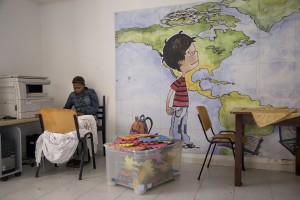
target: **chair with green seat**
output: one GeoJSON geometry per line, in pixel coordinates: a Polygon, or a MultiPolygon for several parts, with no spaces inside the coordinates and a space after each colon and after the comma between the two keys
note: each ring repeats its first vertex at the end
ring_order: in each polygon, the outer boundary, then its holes
{"type": "MultiPolygon", "coordinates": [[[[234,131],[226,130],[221,131],[217,134],[216,135],[213,129],[212,124],[208,112],[205,106],[197,106],[196,108],[198,112],[198,117],[202,127],[203,128],[203,132],[207,141],[209,142],[209,146],[199,174],[198,179],[199,181],[201,175],[209,153],[211,146],[214,145],[211,154],[207,167],[208,169],[210,164],[215,148],[217,144],[229,144],[230,147],[233,153],[234,158],[235,156],[235,150],[234,146],[235,142],[235,133],[234,131]],[[209,132],[211,135],[211,137],[209,137],[209,132]]],[[[242,166],[243,170],[245,170],[244,165],[244,158],[242,161],[242,166]]],[[[243,136],[242,142],[245,143],[246,141],[245,137],[243,136]]]]}

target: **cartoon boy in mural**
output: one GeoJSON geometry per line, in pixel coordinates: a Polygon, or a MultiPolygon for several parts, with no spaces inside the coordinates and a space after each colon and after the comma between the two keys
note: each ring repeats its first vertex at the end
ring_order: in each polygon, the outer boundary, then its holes
{"type": "Polygon", "coordinates": [[[191,143],[190,138],[187,133],[187,124],[188,114],[189,100],[188,91],[186,83],[185,78],[186,73],[190,71],[196,67],[199,63],[198,57],[198,53],[194,45],[195,39],[185,34],[183,34],[181,30],[179,33],[172,36],[172,37],[165,41],[165,45],[163,49],[163,53],[161,56],[163,57],[162,62],[170,68],[179,72],[181,72],[181,76],[171,84],[169,94],[168,92],[166,103],[166,111],[168,115],[172,115],[171,121],[171,125],[169,135],[175,139],[183,140],[185,147],[190,148],[196,147],[191,143]],[[170,108],[170,100],[174,93],[173,104],[170,108]]]}

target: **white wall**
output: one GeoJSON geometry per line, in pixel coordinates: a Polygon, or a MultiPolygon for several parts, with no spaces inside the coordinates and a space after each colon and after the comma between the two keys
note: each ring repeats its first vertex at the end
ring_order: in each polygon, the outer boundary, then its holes
{"type": "Polygon", "coordinates": [[[194,0],[150,0],[109,0],[69,0],[53,1],[49,3],[38,4],[30,0],[0,0],[0,75],[7,75],[16,74],[25,75],[48,76],[52,81],[50,87],[46,89],[55,100],[55,106],[59,107],[63,106],[72,87],[71,81],[74,76],[79,75],[83,76],[86,80],[87,86],[95,89],[99,96],[100,101],[102,101],[102,94],[107,96],[108,113],[107,128],[108,135],[114,135],[116,114],[115,103],[115,52],[114,29],[114,13],[120,11],[131,10],[172,5],[186,3],[197,2],[194,0]]]}
{"type": "Polygon", "coordinates": [[[115,100],[115,51],[114,28],[114,13],[120,11],[140,9],[147,8],[194,2],[197,1],[171,0],[125,0],[127,1],[113,0],[108,1],[100,0],[67,0],[65,1],[55,2],[41,5],[42,55],[42,66],[43,73],[51,78],[52,84],[50,94],[54,96],[56,106],[63,106],[69,93],[72,89],[71,81],[74,76],[81,75],[86,79],[87,86],[95,89],[101,99],[102,94],[107,95],[108,109],[108,127],[107,131],[109,135],[115,135],[115,121],[116,117],[115,100]]]}
{"type": "Polygon", "coordinates": [[[31,75],[40,75],[40,73],[37,69],[41,67],[41,43],[40,10],[37,4],[27,0],[0,0],[0,75],[16,74],[31,75]]]}

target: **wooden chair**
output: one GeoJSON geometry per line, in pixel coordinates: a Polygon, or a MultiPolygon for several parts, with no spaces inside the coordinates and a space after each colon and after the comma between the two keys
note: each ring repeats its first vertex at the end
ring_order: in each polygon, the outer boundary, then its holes
{"type": "MultiPolygon", "coordinates": [[[[210,164],[215,148],[217,144],[229,144],[232,150],[234,158],[235,156],[234,146],[235,142],[235,133],[236,132],[227,130],[221,131],[217,134],[215,134],[212,125],[209,115],[205,106],[197,106],[198,116],[200,122],[203,129],[203,132],[207,141],[209,142],[209,146],[204,160],[202,166],[201,170],[199,174],[198,179],[199,181],[208,155],[212,144],[213,145],[214,145],[207,167],[208,168],[210,164]],[[208,136],[209,132],[211,133],[211,137],[208,136]]],[[[244,165],[244,158],[242,161],[242,166],[243,170],[245,170],[244,165]]],[[[243,143],[247,142],[246,141],[245,137],[243,137],[243,143]]]]}
{"type": "Polygon", "coordinates": [[[104,94],[103,97],[102,106],[99,106],[99,109],[97,113],[98,122],[97,131],[101,131],[102,135],[103,149],[103,154],[105,157],[105,149],[104,145],[106,142],[106,100],[104,94]]]}
{"type": "MultiPolygon", "coordinates": [[[[96,168],[94,148],[93,134],[91,132],[87,132],[84,136],[80,136],[78,121],[77,116],[75,111],[67,109],[44,108],[40,109],[39,117],[42,131],[46,130],[50,132],[58,133],[62,133],[62,134],[71,132],[72,131],[76,131],[78,140],[78,147],[80,147],[80,152],[81,156],[80,163],[80,167],[79,180],[82,180],[82,173],[84,164],[85,150],[85,142],[89,141],[90,139],[92,151],[93,167],[95,170],[96,168]]],[[[40,166],[40,163],[38,163],[37,166],[35,177],[38,178],[40,166]]]]}

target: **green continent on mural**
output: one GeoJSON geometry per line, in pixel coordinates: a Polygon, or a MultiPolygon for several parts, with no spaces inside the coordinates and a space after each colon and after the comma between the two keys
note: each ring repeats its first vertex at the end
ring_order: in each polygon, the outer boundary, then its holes
{"type": "MultiPolygon", "coordinates": [[[[224,95],[220,97],[221,105],[220,109],[219,110],[219,120],[221,124],[225,129],[230,130],[235,130],[235,115],[230,113],[231,110],[238,105],[238,107],[265,107],[267,108],[272,106],[261,106],[259,101],[255,100],[253,100],[247,95],[242,95],[237,92],[231,92],[231,93],[224,95]]],[[[274,128],[274,126],[268,126],[261,128],[260,128],[255,125],[249,125],[245,127],[245,135],[253,135],[251,136],[260,135],[267,135],[272,133],[274,128]]]]}
{"type": "Polygon", "coordinates": [[[234,8],[238,9],[241,13],[248,15],[254,20],[258,28],[266,32],[269,32],[273,25],[278,22],[284,17],[288,16],[295,12],[299,12],[300,6],[300,0],[225,0],[221,3],[228,7],[234,8]]]}

